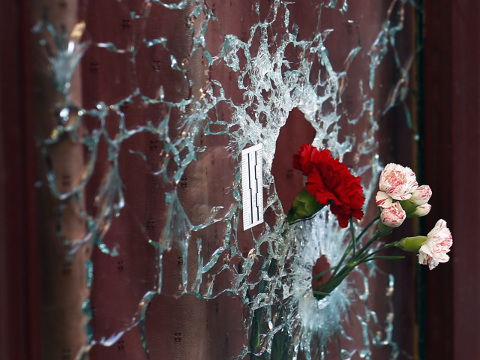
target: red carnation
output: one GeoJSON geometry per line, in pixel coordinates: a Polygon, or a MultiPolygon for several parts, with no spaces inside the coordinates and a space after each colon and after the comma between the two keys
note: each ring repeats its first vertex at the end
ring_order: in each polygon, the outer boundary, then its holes
{"type": "Polygon", "coordinates": [[[330,150],[325,150],[319,151],[314,147],[308,144],[303,144],[299,152],[293,158],[293,167],[302,171],[307,178],[306,189],[320,204],[329,205],[332,213],[337,216],[340,227],[346,227],[351,216],[361,220],[364,216],[362,209],[365,200],[359,177],[353,176],[347,166],[331,156],[330,150]]]}

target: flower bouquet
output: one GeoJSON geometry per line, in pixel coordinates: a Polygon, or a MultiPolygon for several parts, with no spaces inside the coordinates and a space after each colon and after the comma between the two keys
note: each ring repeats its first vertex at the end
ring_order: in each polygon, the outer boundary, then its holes
{"type": "Polygon", "coordinates": [[[312,282],[313,295],[320,300],[327,296],[345,280],[355,267],[363,263],[379,259],[401,259],[405,256],[382,256],[377,253],[391,247],[397,247],[406,251],[418,253],[419,264],[427,265],[431,269],[449,260],[448,253],[452,244],[452,236],[444,220],[440,219],[432,230],[425,236],[413,236],[378,246],[378,240],[400,226],[406,218],[412,218],[424,216],[430,212],[431,206],[428,202],[433,193],[428,185],[418,186],[415,174],[410,168],[391,163],[387,165],[381,173],[376,201],[380,212],[357,234],[355,228],[354,219],[362,220],[364,216],[362,209],[365,199],[359,177],[353,175],[345,164],[333,158],[329,149],[320,151],[311,145],[305,144],[292,160],[294,168],[302,171],[307,180],[306,185],[294,199],[292,207],[288,213],[287,220],[289,224],[307,220],[312,217],[325,206],[329,206],[331,211],[337,218],[340,227],[345,228],[350,225],[350,240],[339,262],[334,266],[313,275],[312,282]],[[377,223],[377,230],[369,240],[364,240],[370,228],[377,223]]]}
{"type": "MultiPolygon", "coordinates": [[[[384,244],[379,241],[382,237],[391,234],[393,230],[401,225],[405,219],[425,216],[430,212],[431,206],[428,202],[433,192],[428,185],[418,186],[415,173],[409,168],[396,164],[388,164],[381,173],[376,201],[379,211],[364,227],[357,227],[355,222],[364,219],[363,207],[365,202],[360,177],[355,177],[345,164],[334,158],[329,150],[320,151],[306,143],[293,158],[293,166],[306,176],[306,185],[295,198],[285,221],[290,225],[313,218],[325,205],[335,215],[341,228],[350,228],[348,242],[337,264],[333,266],[321,264],[321,257],[313,267],[311,284],[314,298],[318,301],[324,301],[349,275],[358,265],[379,259],[401,259],[405,256],[383,256],[378,254],[389,247],[397,247],[406,251],[418,253],[419,264],[428,265],[431,270],[439,264],[449,260],[448,253],[452,244],[452,236],[444,220],[438,220],[434,228],[425,236],[415,236],[384,244]],[[372,232],[376,224],[376,232],[372,232]]],[[[263,325],[264,309],[260,307],[253,311],[250,343],[252,360],[270,358],[261,342],[262,334],[265,329],[263,325]]],[[[291,335],[286,327],[279,327],[272,340],[270,352],[272,359],[291,359],[291,335]]],[[[264,266],[269,278],[276,270],[277,262],[274,258],[264,266]]],[[[267,293],[267,280],[262,279],[258,287],[258,293],[267,293]]],[[[283,311],[280,307],[280,317],[283,311]]]]}

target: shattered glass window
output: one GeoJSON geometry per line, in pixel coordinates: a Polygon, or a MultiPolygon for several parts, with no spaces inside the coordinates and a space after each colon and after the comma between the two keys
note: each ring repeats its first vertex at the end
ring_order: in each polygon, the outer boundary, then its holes
{"type": "MultiPolygon", "coordinates": [[[[411,69],[416,51],[411,29],[417,6],[410,0],[366,1],[195,0],[189,1],[82,1],[76,2],[52,1],[38,10],[32,32],[39,61],[36,71],[38,90],[37,145],[41,159],[37,185],[41,204],[43,290],[42,304],[44,357],[51,359],[337,359],[372,358],[410,358],[395,342],[393,295],[396,278],[374,264],[359,269],[330,296],[319,301],[312,296],[312,270],[320,259],[334,265],[342,255],[347,234],[325,210],[309,222],[286,226],[286,213],[303,184],[302,175],[292,168],[292,156],[304,142],[329,149],[361,178],[367,199],[372,199],[382,165],[378,134],[381,122],[395,109],[397,127],[413,127],[409,107],[411,69]],[[256,164],[262,176],[258,189],[263,222],[245,230],[242,182],[242,151],[260,145],[256,164]]],[[[373,200],[365,204],[365,211],[375,211],[373,200]]]]}

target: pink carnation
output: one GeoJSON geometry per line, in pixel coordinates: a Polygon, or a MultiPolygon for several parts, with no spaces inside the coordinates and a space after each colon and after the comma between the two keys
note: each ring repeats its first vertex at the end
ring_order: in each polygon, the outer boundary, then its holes
{"type": "Polygon", "coordinates": [[[380,177],[379,186],[380,191],[377,195],[377,205],[384,207],[388,207],[392,205],[394,200],[407,200],[411,198],[413,193],[418,187],[415,173],[409,168],[397,164],[389,163],[382,172],[380,177]]]}
{"type": "Polygon", "coordinates": [[[390,207],[383,209],[380,215],[381,220],[383,224],[391,228],[395,228],[401,225],[404,221],[406,217],[406,214],[399,202],[395,202],[390,207]]]}
{"type": "Polygon", "coordinates": [[[428,265],[430,270],[436,267],[440,263],[448,262],[449,258],[448,253],[453,243],[452,235],[444,220],[441,219],[437,221],[435,226],[427,235],[427,241],[420,247],[419,254],[419,264],[428,265]]]}

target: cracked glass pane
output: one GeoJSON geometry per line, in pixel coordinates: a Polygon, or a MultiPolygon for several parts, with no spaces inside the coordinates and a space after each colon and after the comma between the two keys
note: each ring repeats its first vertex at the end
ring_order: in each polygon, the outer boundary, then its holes
{"type": "MultiPolygon", "coordinates": [[[[385,358],[409,358],[395,342],[393,297],[395,277],[373,264],[358,269],[330,297],[317,301],[312,294],[312,269],[325,269],[342,257],[348,230],[339,228],[336,219],[323,210],[312,221],[288,226],[285,215],[303,184],[303,176],[292,167],[292,156],[304,142],[328,149],[361,177],[366,197],[371,200],[382,164],[379,155],[378,126],[392,109],[402,109],[397,121],[399,127],[413,126],[408,106],[410,70],[415,57],[409,27],[417,9],[413,1],[282,1],[278,0],[134,1],[95,2],[86,0],[74,5],[52,1],[39,15],[33,32],[40,61],[37,76],[45,91],[40,100],[43,114],[36,133],[43,167],[38,186],[47,212],[43,216],[44,266],[53,283],[44,302],[44,330],[67,329],[45,339],[44,357],[55,359],[175,359],[370,359],[377,350],[385,358]],[[242,150],[262,144],[260,163],[263,222],[245,231],[243,223],[242,150]]],[[[374,201],[367,201],[364,210],[374,212],[374,201]]]]}

